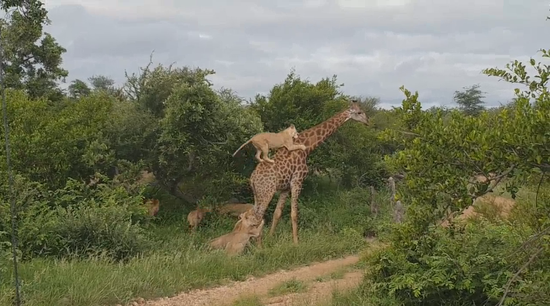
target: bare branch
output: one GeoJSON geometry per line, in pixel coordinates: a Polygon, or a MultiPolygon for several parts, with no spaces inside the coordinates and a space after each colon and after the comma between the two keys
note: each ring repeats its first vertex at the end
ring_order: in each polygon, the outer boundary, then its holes
{"type": "Polygon", "coordinates": [[[534,261],[543,250],[543,248],[539,248],[521,268],[509,279],[505,287],[505,290],[497,306],[502,306],[507,295],[508,295],[510,288],[511,285],[519,275],[520,274],[534,261]]]}
{"type": "Polygon", "coordinates": [[[207,140],[202,137],[199,136],[200,139],[205,143],[207,143],[213,145],[224,145],[228,143],[229,141],[229,139],[224,140],[226,141],[220,142],[215,142],[207,140]]]}
{"type": "Polygon", "coordinates": [[[485,191],[481,192],[477,192],[473,194],[470,195],[472,198],[474,200],[488,193],[493,192],[495,188],[496,188],[503,178],[508,176],[517,166],[517,164],[513,164],[512,166],[503,172],[499,175],[486,177],[486,180],[490,178],[489,182],[493,181],[492,185],[488,187],[485,191]]]}
{"type": "Polygon", "coordinates": [[[507,256],[508,257],[512,256],[516,254],[520,251],[523,251],[530,245],[534,242],[538,240],[538,238],[539,238],[547,233],[550,233],[550,226],[544,229],[533,235],[527,240],[522,243],[515,251],[507,256]]]}
{"type": "Polygon", "coordinates": [[[194,164],[195,158],[196,156],[195,151],[190,151],[188,155],[188,167],[187,171],[190,172],[194,169],[194,164]]]}
{"type": "Polygon", "coordinates": [[[398,130],[394,130],[396,131],[406,135],[412,136],[421,137],[421,135],[416,133],[406,131],[398,130]]]}

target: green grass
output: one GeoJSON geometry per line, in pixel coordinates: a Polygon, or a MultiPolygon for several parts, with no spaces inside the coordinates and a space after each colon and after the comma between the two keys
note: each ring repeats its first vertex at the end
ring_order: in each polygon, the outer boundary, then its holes
{"type": "MultiPolygon", "coordinates": [[[[275,204],[271,203],[266,219],[268,225],[264,230],[263,249],[252,247],[241,256],[229,259],[223,252],[206,250],[205,243],[212,239],[231,230],[237,219],[221,218],[209,214],[195,235],[188,232],[184,213],[172,218],[175,222],[156,221],[148,228],[156,248],[124,263],[116,263],[100,257],[85,260],[40,258],[21,263],[22,296],[26,306],[50,305],[111,305],[128,302],[138,297],[147,299],[172,295],[195,288],[209,287],[232,281],[241,281],[251,275],[259,276],[282,269],[288,269],[316,261],[322,261],[356,253],[367,245],[362,236],[364,228],[373,225],[368,206],[358,200],[368,198],[363,189],[328,196],[305,197],[300,203],[299,245],[293,245],[290,222],[290,205],[286,205],[282,218],[273,237],[267,235],[268,229],[275,204]]],[[[12,276],[8,266],[8,272],[0,274],[0,305],[10,305],[10,298],[13,294],[12,276]]]]}
{"type": "Polygon", "coordinates": [[[353,266],[348,266],[342,267],[331,273],[327,275],[315,277],[315,281],[320,282],[324,282],[330,280],[332,280],[343,279],[347,272],[351,271],[355,265],[351,265],[353,266]]]}
{"type": "Polygon", "coordinates": [[[303,282],[294,278],[289,280],[282,282],[269,290],[268,294],[271,296],[276,296],[283,295],[291,293],[296,293],[305,292],[307,289],[307,285],[303,282]]]}
{"type": "MultiPolygon", "coordinates": [[[[361,241],[340,238],[338,243],[332,242],[335,237],[324,234],[303,232],[299,246],[292,245],[290,234],[282,234],[274,241],[265,241],[266,247],[249,254],[229,260],[223,252],[208,252],[199,248],[189,248],[167,254],[165,249],[140,258],[136,258],[125,264],[114,263],[100,258],[87,260],[62,260],[38,259],[21,264],[20,273],[23,283],[23,294],[26,305],[57,305],[62,300],[68,299],[70,305],[94,305],[98,303],[115,304],[119,302],[127,302],[137,296],[148,298],[159,296],[169,296],[181,291],[220,284],[225,280],[243,280],[249,275],[257,276],[284,268],[288,268],[314,261],[329,259],[358,251],[362,245],[361,241]]],[[[8,301],[3,298],[11,288],[3,284],[0,297],[0,305],[8,305],[8,301]]]]}
{"type": "Polygon", "coordinates": [[[367,287],[371,284],[362,283],[358,288],[354,289],[344,292],[333,291],[332,297],[331,301],[318,306],[399,306],[402,305],[395,300],[390,297],[381,297],[374,294],[370,289],[365,287],[367,287]]]}
{"type": "Polygon", "coordinates": [[[244,296],[235,301],[231,306],[263,306],[263,305],[259,296],[255,295],[252,295],[248,296],[244,296]]]}

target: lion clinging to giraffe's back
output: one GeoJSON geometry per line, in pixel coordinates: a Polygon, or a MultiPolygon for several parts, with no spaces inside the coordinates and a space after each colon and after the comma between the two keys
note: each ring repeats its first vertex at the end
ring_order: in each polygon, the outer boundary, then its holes
{"type": "Polygon", "coordinates": [[[257,151],[255,157],[260,162],[267,161],[274,164],[274,160],[270,159],[268,154],[270,149],[274,150],[285,146],[289,151],[298,150],[306,150],[306,146],[302,144],[295,145],[292,140],[298,138],[298,133],[293,123],[289,127],[278,133],[274,133],[266,132],[257,134],[239,147],[233,154],[233,156],[249,143],[253,144],[257,151]],[[263,152],[263,160],[261,157],[263,152]]]}

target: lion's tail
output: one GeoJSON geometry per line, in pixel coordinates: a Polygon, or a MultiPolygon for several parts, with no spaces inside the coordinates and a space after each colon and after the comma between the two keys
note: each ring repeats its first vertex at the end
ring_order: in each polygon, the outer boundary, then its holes
{"type": "Polygon", "coordinates": [[[234,152],[232,156],[234,157],[236,154],[238,152],[246,145],[251,142],[252,138],[250,139],[244,143],[234,152]]]}

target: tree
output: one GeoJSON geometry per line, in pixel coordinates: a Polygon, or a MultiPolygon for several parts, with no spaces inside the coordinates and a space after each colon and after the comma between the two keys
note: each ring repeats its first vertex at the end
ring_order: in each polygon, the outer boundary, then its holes
{"type": "Polygon", "coordinates": [[[21,89],[26,91],[31,98],[46,97],[52,101],[60,101],[63,96],[62,90],[58,87],[56,82],[64,79],[68,75],[68,71],[62,68],[62,54],[66,52],[65,48],[61,47],[49,33],[43,32],[43,26],[50,23],[45,9],[42,2],[37,0],[30,0],[26,1],[2,1],[2,9],[11,12],[6,19],[0,20],[2,51],[3,66],[5,75],[4,81],[6,88],[21,89]]]}
{"type": "Polygon", "coordinates": [[[88,80],[91,84],[94,92],[98,92],[99,91],[104,92],[112,96],[119,101],[126,101],[127,97],[122,87],[115,86],[115,81],[111,78],[106,76],[100,75],[96,75],[89,78],[88,80]]]}
{"type": "MultiPolygon", "coordinates": [[[[460,226],[454,223],[446,229],[436,225],[449,213],[458,212],[471,205],[475,199],[490,192],[505,181],[506,190],[514,197],[529,179],[538,181],[532,189],[537,191],[542,183],[548,184],[547,174],[550,170],[550,97],[547,85],[550,74],[549,66],[530,59],[531,69],[538,74],[530,76],[525,64],[515,61],[503,69],[494,68],[483,70],[486,75],[498,77],[509,82],[524,85],[525,90],[515,89],[515,102],[497,113],[482,112],[476,117],[453,109],[447,122],[443,120],[444,112],[423,112],[417,94],[401,88],[405,95],[401,108],[396,109],[396,114],[407,128],[406,134],[391,130],[385,131],[384,135],[400,143],[404,149],[386,160],[395,170],[406,172],[405,184],[400,189],[401,197],[407,205],[406,221],[392,232],[392,246],[373,257],[374,282],[378,292],[395,296],[404,304],[412,305],[429,304],[461,304],[524,305],[535,304],[542,300],[550,301],[547,270],[550,247],[550,202],[545,189],[533,205],[516,204],[522,216],[509,224],[479,221],[472,225],[460,226]],[[475,175],[489,176],[493,179],[480,182],[473,179],[475,175]],[[533,292],[545,292],[534,298],[533,292]],[[511,298],[505,301],[506,295],[510,292],[511,298]]],[[[544,58],[550,58],[550,52],[542,50],[544,58]]]]}
{"type": "Polygon", "coordinates": [[[113,89],[115,83],[114,80],[106,76],[100,75],[94,75],[88,79],[92,86],[94,90],[103,90],[108,91],[112,89],[113,89]]]}
{"type": "Polygon", "coordinates": [[[125,94],[131,101],[135,102],[143,108],[148,110],[159,118],[163,117],[165,106],[164,102],[177,87],[182,84],[187,84],[192,85],[196,83],[201,84],[203,79],[207,84],[212,85],[205,77],[215,74],[214,70],[196,68],[192,69],[188,67],[179,67],[175,68],[171,65],[165,67],[159,64],[156,68],[151,69],[152,61],[152,54],[149,63],[144,67],[140,67],[141,72],[138,74],[134,73],[130,75],[125,73],[127,80],[123,87],[125,94]]]}
{"type": "MultiPolygon", "coordinates": [[[[55,110],[43,99],[31,99],[21,91],[7,90],[6,94],[9,101],[8,110],[10,121],[10,133],[13,156],[12,162],[14,171],[33,181],[38,182],[52,188],[63,186],[68,178],[86,179],[97,170],[103,173],[113,168],[115,163],[112,151],[105,143],[103,132],[110,120],[109,114],[113,111],[114,99],[106,94],[100,93],[81,98],[77,103],[59,103],[63,106],[55,110]]],[[[6,154],[3,146],[0,150],[0,155],[6,154]]],[[[0,170],[5,166],[0,165],[0,170]]],[[[3,132],[3,125],[0,130],[3,132]]]]}
{"type": "Polygon", "coordinates": [[[73,80],[71,84],[68,88],[70,97],[76,99],[89,95],[91,92],[91,90],[87,84],[83,81],[79,79],[75,79],[77,80],[73,80]]]}
{"type": "Polygon", "coordinates": [[[481,87],[477,84],[475,84],[470,87],[464,87],[464,91],[455,91],[454,96],[454,101],[459,105],[459,109],[466,114],[472,116],[476,116],[485,109],[483,100],[485,97],[483,92],[478,88],[481,87]]]}

